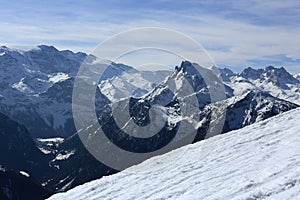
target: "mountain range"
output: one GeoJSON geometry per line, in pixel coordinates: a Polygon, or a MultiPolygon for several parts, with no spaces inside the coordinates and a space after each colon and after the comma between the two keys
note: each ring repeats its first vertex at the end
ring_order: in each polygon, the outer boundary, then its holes
{"type": "MultiPolygon", "coordinates": [[[[90,122],[90,125],[80,132],[76,131],[72,114],[72,97],[73,87],[77,72],[81,64],[89,55],[82,53],[74,53],[70,51],[60,51],[51,46],[42,45],[33,49],[25,51],[0,47],[0,106],[1,140],[1,149],[0,163],[11,169],[25,171],[36,179],[36,182],[55,192],[64,191],[86,182],[118,172],[100,162],[90,154],[80,139],[80,134],[93,133],[90,140],[97,134],[94,123],[99,123],[102,127],[108,138],[122,148],[135,152],[146,152],[155,150],[168,143],[184,123],[196,127],[197,133],[192,143],[209,138],[210,126],[215,120],[213,113],[217,113],[219,118],[224,118],[224,126],[219,130],[220,134],[241,128],[264,120],[279,114],[299,107],[300,101],[300,84],[299,75],[292,75],[283,68],[277,68],[269,66],[263,69],[247,68],[239,73],[235,73],[228,69],[219,69],[217,75],[214,68],[206,69],[199,66],[203,73],[199,74],[194,68],[196,64],[185,60],[173,70],[155,71],[137,71],[133,67],[118,63],[111,63],[99,81],[96,96],[96,109],[98,122],[90,122]],[[122,106],[128,95],[130,104],[120,110],[129,108],[132,121],[140,126],[144,126],[150,123],[150,108],[155,107],[166,123],[162,128],[160,137],[154,137],[150,140],[140,140],[123,134],[113,120],[114,112],[110,107],[113,101],[122,106]],[[185,105],[192,105],[189,101],[180,103],[182,94],[188,94],[189,98],[196,99],[195,112],[194,116],[189,116],[185,119],[181,118],[185,105]],[[224,98],[211,98],[210,90],[221,91],[224,86],[224,98]],[[214,84],[206,85],[207,79],[215,80],[214,84]],[[186,93],[186,85],[191,85],[191,93],[186,93]],[[13,161],[12,157],[19,159],[13,161]]],[[[134,132],[135,130],[125,126],[125,129],[134,132]]]]}
{"type": "Polygon", "coordinates": [[[261,90],[267,92],[276,97],[290,101],[294,103],[300,104],[300,95],[299,86],[300,82],[299,79],[299,75],[293,75],[286,71],[283,67],[279,68],[276,68],[272,66],[268,66],[263,69],[254,69],[249,67],[245,69],[240,73],[234,73],[229,69],[221,69],[222,78],[227,85],[233,89],[233,94],[236,95],[242,94],[250,90],[261,90]]]}

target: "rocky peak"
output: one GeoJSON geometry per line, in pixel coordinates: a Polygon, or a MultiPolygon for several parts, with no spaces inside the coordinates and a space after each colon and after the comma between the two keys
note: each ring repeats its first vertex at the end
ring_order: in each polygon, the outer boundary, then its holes
{"type": "Polygon", "coordinates": [[[263,73],[263,69],[254,69],[250,67],[249,67],[245,69],[239,74],[239,75],[243,77],[244,78],[249,79],[247,78],[252,79],[258,79],[261,75],[263,73]]]}
{"type": "Polygon", "coordinates": [[[223,81],[228,82],[230,82],[230,78],[236,75],[235,73],[228,68],[221,68],[223,69],[218,69],[218,70],[220,73],[223,81]]]}
{"type": "Polygon", "coordinates": [[[285,87],[287,83],[288,84],[292,84],[297,83],[300,81],[295,78],[288,72],[283,67],[277,68],[276,68],[272,66],[267,66],[264,71],[264,76],[276,85],[281,87],[285,87]]]}
{"type": "Polygon", "coordinates": [[[58,48],[57,50],[54,46],[41,45],[36,46],[41,50],[45,52],[58,52],[58,48]]]}
{"type": "Polygon", "coordinates": [[[288,89],[287,83],[288,84],[295,84],[300,83],[299,80],[294,77],[288,72],[283,67],[277,68],[273,66],[268,66],[263,69],[254,69],[250,67],[246,68],[238,75],[246,79],[255,80],[259,80],[261,83],[267,81],[265,82],[270,82],[274,84],[276,86],[280,87],[284,89],[288,89]]]}

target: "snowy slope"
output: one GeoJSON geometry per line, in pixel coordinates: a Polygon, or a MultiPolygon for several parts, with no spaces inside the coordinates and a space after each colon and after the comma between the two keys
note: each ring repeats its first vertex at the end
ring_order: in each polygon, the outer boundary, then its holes
{"type": "Polygon", "coordinates": [[[300,144],[300,127],[299,123],[300,109],[293,110],[256,124],[193,144],[160,156],[152,158],[139,165],[130,168],[120,173],[81,185],[65,193],[56,194],[50,198],[51,200],[82,199],[86,200],[91,199],[209,199],[300,199],[300,144]]]}

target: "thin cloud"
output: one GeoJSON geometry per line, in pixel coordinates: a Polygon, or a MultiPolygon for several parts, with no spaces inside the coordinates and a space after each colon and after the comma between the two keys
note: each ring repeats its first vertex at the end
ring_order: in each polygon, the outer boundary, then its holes
{"type": "Polygon", "coordinates": [[[260,1],[256,0],[246,1],[238,1],[228,0],[215,2],[194,0],[184,1],[155,0],[145,4],[134,1],[129,1],[118,3],[120,1],[110,1],[106,3],[95,1],[78,1],[74,3],[57,1],[53,3],[41,2],[17,4],[13,3],[6,3],[2,5],[4,11],[0,13],[0,30],[0,41],[5,45],[17,45],[34,46],[38,44],[49,44],[54,45],[61,49],[90,52],[95,48],[97,44],[109,37],[120,32],[139,27],[150,26],[174,29],[194,38],[206,48],[217,65],[228,66],[240,70],[240,66],[259,65],[264,64],[263,60],[268,57],[268,61],[285,67],[292,72],[300,72],[295,66],[299,65],[300,51],[299,53],[300,40],[298,36],[300,32],[300,2],[289,0],[283,2],[278,0],[272,1],[260,1]],[[275,55],[284,55],[279,58],[275,55]]]}

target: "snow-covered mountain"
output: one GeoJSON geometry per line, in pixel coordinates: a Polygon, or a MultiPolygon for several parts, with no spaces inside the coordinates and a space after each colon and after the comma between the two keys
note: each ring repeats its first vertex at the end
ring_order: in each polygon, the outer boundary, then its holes
{"type": "Polygon", "coordinates": [[[25,51],[3,47],[0,48],[0,74],[1,78],[0,85],[1,89],[0,94],[0,111],[21,124],[24,124],[33,136],[45,137],[50,136],[71,134],[75,132],[74,124],[72,129],[71,95],[73,85],[71,80],[77,73],[77,71],[86,54],[80,53],[74,53],[70,51],[58,51],[55,47],[41,45],[31,50],[25,51]]]}
{"type": "Polygon", "coordinates": [[[116,75],[109,79],[103,80],[99,85],[100,90],[102,94],[103,94],[112,102],[116,101],[116,100],[130,96],[135,97],[140,97],[152,90],[156,85],[158,83],[162,81],[167,76],[172,72],[170,71],[145,71],[139,72],[135,70],[133,71],[129,71],[118,76],[116,75]]]}
{"type": "MultiPolygon", "coordinates": [[[[299,103],[299,81],[282,68],[269,67],[257,70],[249,68],[238,74],[234,73],[228,69],[220,69],[221,76],[225,84],[224,88],[219,80],[211,70],[202,68],[201,76],[189,61],[184,61],[172,71],[137,71],[132,67],[118,63],[112,63],[106,70],[99,81],[96,96],[96,109],[100,124],[104,126],[107,136],[123,148],[132,151],[151,151],[159,148],[171,139],[176,133],[180,124],[190,124],[198,129],[194,142],[202,140],[206,137],[208,126],[213,120],[211,112],[215,111],[224,117],[225,124],[220,133],[231,131],[260,121],[281,113],[299,107],[291,102],[299,103]],[[151,140],[137,140],[120,132],[114,121],[106,121],[112,118],[113,113],[110,107],[112,102],[119,104],[120,112],[129,108],[132,120],[141,127],[148,124],[150,119],[149,110],[154,107],[160,113],[158,122],[163,121],[167,122],[161,130],[161,134],[151,140]],[[192,116],[181,117],[184,105],[189,105],[191,109],[200,110],[192,116]],[[179,101],[182,96],[196,100],[196,102],[187,102],[183,104],[179,101]],[[210,92],[211,88],[217,94],[223,94],[225,89],[226,96],[213,95],[213,100],[210,92]],[[122,106],[128,99],[130,104],[122,106]],[[206,81],[210,81],[209,86],[206,81]]],[[[74,126],[72,111],[72,95],[75,78],[82,61],[86,58],[86,54],[67,51],[60,51],[53,47],[41,45],[33,49],[25,51],[0,47],[0,111],[15,121],[16,127],[21,124],[30,132],[26,134],[11,128],[17,134],[4,135],[1,139],[5,148],[13,136],[15,144],[19,144],[19,149],[9,152],[5,150],[0,158],[19,156],[21,161],[16,169],[24,165],[35,177],[38,172],[42,172],[38,180],[48,187],[56,191],[63,191],[74,187],[80,184],[118,172],[101,163],[92,156],[83,145],[74,126]],[[36,139],[37,149],[30,136],[43,139],[36,139]],[[37,164],[36,158],[40,159],[45,167],[37,164]],[[33,146],[32,152],[22,146],[33,146]],[[24,158],[31,161],[31,165],[23,162],[24,158]],[[25,142],[19,139],[25,136],[29,138],[25,142]],[[23,150],[27,155],[20,156],[23,150]],[[65,138],[51,138],[58,136],[65,138]]],[[[96,134],[93,122],[81,132],[96,134]]],[[[129,123],[124,127],[129,131],[134,132],[129,123]]],[[[7,160],[2,164],[13,162],[7,160]]],[[[96,73],[91,70],[89,73],[96,73]]]]}
{"type": "MultiPolygon", "coordinates": [[[[25,125],[26,127],[34,137],[41,137],[45,138],[59,136],[68,137],[76,132],[72,116],[72,93],[75,77],[82,62],[87,55],[83,53],[74,53],[68,50],[60,51],[52,46],[41,45],[33,49],[25,51],[14,49],[10,49],[4,46],[0,47],[0,111],[20,123],[25,125]]],[[[133,93],[138,96],[148,92],[170,72],[166,71],[154,72],[139,72],[133,68],[122,64],[112,63],[105,72],[101,78],[102,82],[100,86],[103,93],[112,98],[122,97],[122,94],[126,94],[133,93]],[[137,88],[144,88],[143,90],[137,88]]]]}
{"type": "Polygon", "coordinates": [[[163,155],[152,158],[136,166],[130,168],[117,174],[84,184],[66,192],[57,194],[49,198],[50,200],[85,199],[180,199],[300,199],[300,173],[299,169],[300,159],[300,138],[299,134],[300,130],[299,122],[300,110],[297,109],[247,127],[221,135],[190,145],[181,148],[163,155]]]}
{"type": "MultiPolygon", "coordinates": [[[[0,47],[0,111],[16,121],[24,125],[34,137],[50,137],[61,136],[66,137],[71,135],[76,132],[72,117],[71,104],[72,91],[75,77],[82,62],[87,55],[83,53],[74,53],[69,50],[61,51],[52,46],[41,45],[33,49],[26,51],[15,49],[10,49],[4,46],[0,47]]],[[[225,86],[227,97],[243,94],[248,90],[259,89],[270,93],[276,97],[294,102],[299,104],[300,95],[299,86],[300,81],[281,68],[268,67],[263,70],[257,70],[249,68],[245,69],[242,73],[236,74],[228,69],[221,70],[222,77],[226,84],[225,86]]],[[[139,97],[149,92],[170,73],[170,71],[146,72],[139,72],[132,67],[121,64],[112,63],[103,76],[99,85],[100,91],[111,101],[130,95],[134,97],[139,97]]]]}
{"type": "Polygon", "coordinates": [[[263,69],[254,69],[250,67],[246,68],[240,73],[236,74],[229,70],[230,69],[225,69],[221,70],[222,77],[225,83],[229,86],[234,90],[234,95],[239,95],[251,90],[261,90],[267,92],[276,97],[283,99],[288,100],[295,103],[300,104],[300,81],[295,77],[288,72],[283,68],[276,68],[272,66],[268,66],[263,69]]]}
{"type": "Polygon", "coordinates": [[[1,80],[8,83],[18,90],[24,92],[28,94],[38,94],[45,91],[53,83],[67,79],[69,75],[70,76],[74,77],[81,63],[86,56],[86,54],[82,53],[74,53],[70,51],[58,51],[55,47],[51,46],[41,45],[33,49],[26,51],[19,50],[15,49],[10,49],[4,46],[0,47],[1,80]]]}
{"type": "MultiPolygon", "coordinates": [[[[108,132],[106,134],[113,137],[114,143],[130,151],[148,152],[159,147],[161,143],[167,142],[178,129],[182,120],[180,114],[180,110],[183,105],[179,106],[177,99],[181,89],[186,89],[181,87],[176,91],[172,93],[169,87],[174,80],[180,86],[184,80],[189,80],[195,90],[190,96],[198,96],[199,104],[198,106],[202,108],[198,114],[197,122],[201,122],[201,125],[195,138],[194,142],[203,140],[206,136],[212,113],[214,111],[221,114],[218,116],[225,116],[225,123],[223,128],[220,133],[224,133],[233,130],[238,129],[290,110],[298,107],[298,105],[292,103],[275,97],[265,92],[258,90],[252,91],[217,102],[211,103],[210,95],[207,91],[207,87],[200,75],[195,75],[193,67],[190,62],[183,62],[175,71],[165,78],[165,80],[148,93],[139,98],[133,99],[134,103],[131,108],[133,119],[140,123],[148,123],[149,115],[148,109],[154,105],[161,105],[157,107],[169,115],[164,119],[168,122],[164,127],[164,131],[168,134],[158,134],[160,138],[153,140],[145,140],[141,141],[132,137],[123,135],[114,123],[111,110],[102,109],[99,116],[100,122],[108,132]]],[[[59,160],[55,160],[50,164],[57,166],[59,174],[48,183],[48,186],[60,191],[68,189],[84,182],[117,172],[117,171],[109,168],[94,158],[86,149],[83,145],[77,133],[58,146],[58,153],[62,155],[70,155],[65,152],[75,152],[67,159],[59,160]]],[[[78,134],[88,133],[90,140],[93,140],[94,134],[100,134],[95,128],[91,121],[91,125],[78,134]]],[[[126,125],[122,128],[133,132],[136,130],[130,128],[126,120],[126,125]]],[[[194,116],[189,116],[188,120],[193,122],[192,117],[194,116]]]]}
{"type": "Polygon", "coordinates": [[[225,100],[221,101],[211,104],[207,105],[203,110],[201,116],[209,116],[210,111],[216,110],[216,112],[226,112],[225,122],[223,128],[222,133],[242,128],[251,124],[267,119],[271,117],[293,109],[299,107],[298,105],[275,97],[266,92],[258,90],[253,90],[245,93],[245,94],[234,96],[225,100]]]}

